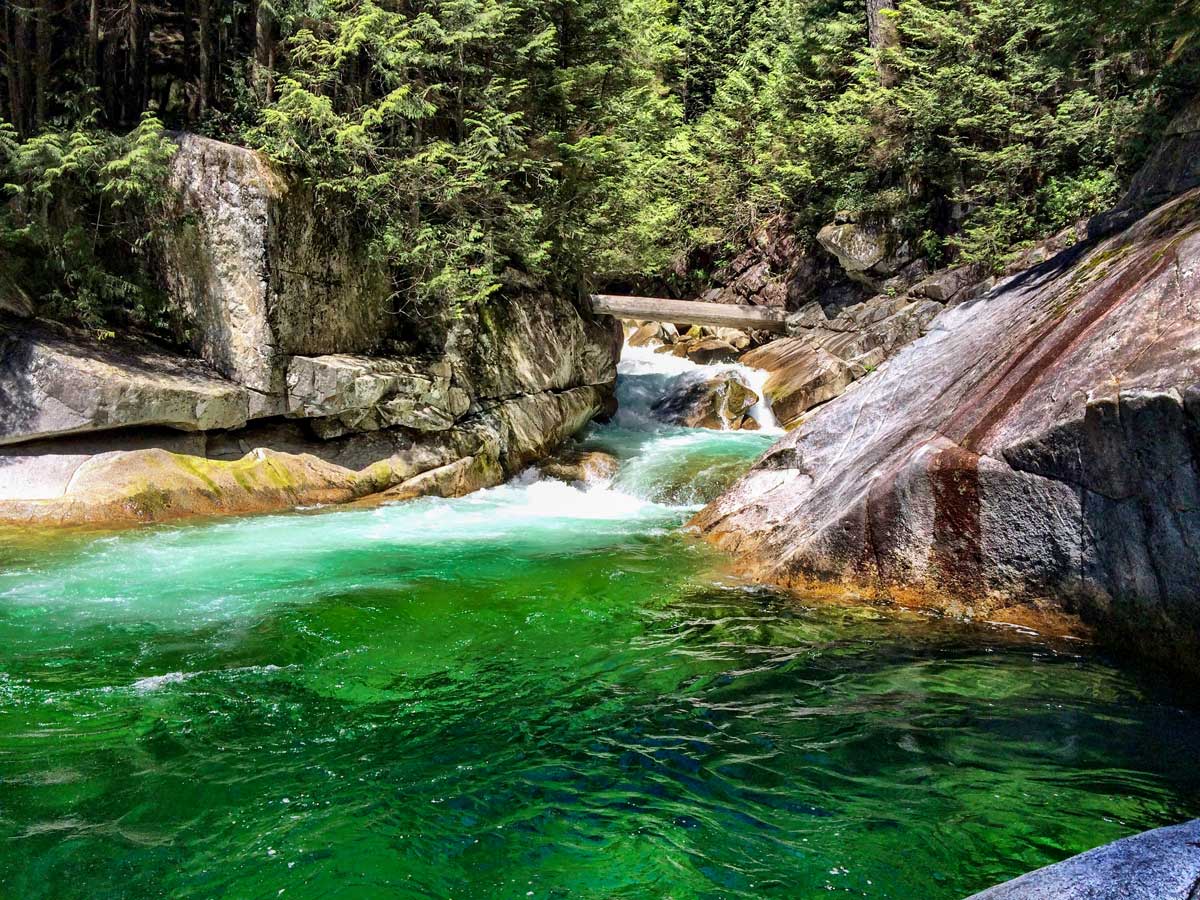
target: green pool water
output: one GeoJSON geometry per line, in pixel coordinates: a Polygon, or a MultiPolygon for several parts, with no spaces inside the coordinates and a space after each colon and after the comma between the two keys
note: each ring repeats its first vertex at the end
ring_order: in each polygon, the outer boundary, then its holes
{"type": "MultiPolygon", "coordinates": [[[[0,534],[0,898],[789,897],[953,898],[1116,837],[1200,814],[1200,719],[1083,646],[1072,650],[1011,629],[804,603],[726,577],[721,560],[679,531],[689,512],[768,445],[770,437],[660,429],[633,417],[594,431],[588,441],[618,451],[626,461],[614,485],[589,489],[528,479],[458,500],[427,500],[376,509],[301,513],[95,535],[0,534]]],[[[627,404],[665,387],[669,375],[631,371],[621,385],[627,404]]]]}

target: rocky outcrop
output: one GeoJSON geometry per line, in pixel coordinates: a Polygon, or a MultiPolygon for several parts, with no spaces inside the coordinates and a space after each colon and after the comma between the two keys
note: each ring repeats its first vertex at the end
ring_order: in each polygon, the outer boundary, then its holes
{"type": "Polygon", "coordinates": [[[554,456],[538,464],[538,470],[544,477],[567,482],[586,484],[608,482],[617,474],[619,463],[616,457],[603,451],[591,450],[569,449],[558,453],[554,456]]]}
{"type": "Polygon", "coordinates": [[[347,220],[323,212],[306,186],[283,179],[257,153],[185,134],[171,166],[180,226],[157,250],[161,281],[173,303],[172,316],[200,358],[191,359],[124,338],[99,343],[85,335],[9,317],[0,322],[0,445],[0,505],[0,521],[78,523],[148,521],[357,500],[373,494],[395,499],[430,493],[449,495],[498,482],[554,450],[595,416],[610,411],[621,338],[617,325],[510,272],[504,289],[478,308],[425,310],[415,319],[391,309],[391,282],[347,220]],[[95,438],[64,438],[87,431],[95,438]],[[200,433],[186,441],[180,431],[200,433]]]}
{"type": "Polygon", "coordinates": [[[815,302],[832,311],[860,301],[869,295],[868,288],[847,278],[834,256],[804,242],[784,218],[774,218],[766,222],[754,232],[746,249],[715,274],[716,285],[701,296],[702,301],[753,305],[777,309],[796,310],[808,303],[815,302]]]}
{"type": "Polygon", "coordinates": [[[452,383],[451,365],[447,361],[422,362],[341,355],[316,357],[292,357],[287,370],[287,414],[311,419],[313,428],[320,437],[330,438],[349,433],[372,431],[395,426],[402,426],[419,431],[441,431],[449,428],[469,410],[470,398],[466,391],[452,383]]]}
{"type": "Polygon", "coordinates": [[[895,229],[884,223],[864,220],[850,212],[838,212],[833,223],[822,228],[816,237],[820,245],[836,257],[844,270],[850,277],[875,285],[877,281],[892,276],[913,258],[907,243],[901,239],[895,229]]]}
{"type": "Polygon", "coordinates": [[[147,345],[98,341],[79,331],[29,323],[0,323],[0,444],[123,427],[161,425],[190,431],[239,428],[247,422],[249,391],[220,377],[203,362],[176,358],[147,345]]]}
{"type": "Polygon", "coordinates": [[[187,326],[180,335],[222,375],[264,396],[253,414],[276,414],[283,391],[284,369],[289,356],[371,352],[393,333],[396,318],[389,315],[390,284],[382,267],[373,261],[347,218],[320,210],[310,190],[279,175],[259,153],[194,135],[181,135],[171,163],[170,186],[175,197],[175,226],[159,248],[161,279],[187,326]]]}
{"type": "Polygon", "coordinates": [[[719,372],[715,375],[682,379],[676,389],[653,404],[650,411],[662,421],[687,427],[706,428],[722,430],[756,429],[757,423],[748,413],[760,399],[743,375],[733,370],[719,372]]]}
{"type": "Polygon", "coordinates": [[[1090,236],[1097,238],[1106,236],[1124,227],[1170,198],[1200,185],[1200,95],[1196,95],[1178,114],[1168,126],[1163,139],[1132,181],[1129,189],[1116,208],[1093,219],[1088,225],[1090,236]]]}
{"type": "Polygon", "coordinates": [[[1120,840],[1035,871],[972,896],[969,900],[1195,900],[1200,882],[1200,819],[1180,825],[1157,829],[1120,840]]]}
{"type": "Polygon", "coordinates": [[[855,379],[854,369],[847,363],[806,338],[784,338],[747,353],[742,359],[743,364],[770,372],[763,388],[764,393],[778,422],[785,428],[794,427],[807,411],[842,394],[855,379]]]}
{"type": "Polygon", "coordinates": [[[1099,243],[1081,245],[1001,283],[983,297],[942,311],[923,335],[848,393],[814,411],[738,483],[694,520],[710,539],[739,555],[746,570],[761,579],[798,588],[847,582],[869,595],[991,618],[1024,619],[1034,611],[1081,618],[1103,634],[1177,669],[1195,671],[1200,647],[1200,611],[1193,576],[1200,568],[1200,252],[1200,191],[1194,191],[1156,209],[1127,231],[1099,243]]]}
{"type": "Polygon", "coordinates": [[[809,411],[839,396],[857,380],[874,371],[903,347],[920,337],[943,308],[943,304],[911,294],[894,297],[882,294],[843,309],[832,320],[818,303],[810,303],[789,317],[790,337],[778,339],[752,350],[740,357],[743,364],[770,372],[763,390],[779,423],[787,430],[798,426],[809,411]]]}

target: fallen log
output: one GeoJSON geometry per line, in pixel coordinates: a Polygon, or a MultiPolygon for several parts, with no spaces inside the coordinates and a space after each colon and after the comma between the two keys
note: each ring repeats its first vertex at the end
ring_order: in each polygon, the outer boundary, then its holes
{"type": "Polygon", "coordinates": [[[786,312],[753,306],[678,300],[662,298],[596,294],[590,296],[594,312],[624,319],[727,327],[745,330],[762,330],[786,334],[786,312]]]}

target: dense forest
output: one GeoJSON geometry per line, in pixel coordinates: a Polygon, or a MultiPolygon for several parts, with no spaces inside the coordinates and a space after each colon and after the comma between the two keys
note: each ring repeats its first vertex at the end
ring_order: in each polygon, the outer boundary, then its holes
{"type": "Polygon", "coordinates": [[[694,292],[766,222],[782,223],[805,242],[840,209],[885,218],[909,237],[934,266],[961,259],[1000,267],[1016,247],[1110,205],[1166,119],[1200,77],[1200,4],[1186,0],[522,0],[4,0],[0,50],[0,280],[32,296],[46,313],[92,324],[155,326],[157,297],[140,261],[157,229],[171,227],[163,194],[173,130],[186,130],[261,149],[296,177],[310,180],[322,205],[361,222],[375,252],[390,263],[397,292],[417,302],[475,303],[500,288],[503,270],[516,267],[564,291],[615,282],[694,292]]]}

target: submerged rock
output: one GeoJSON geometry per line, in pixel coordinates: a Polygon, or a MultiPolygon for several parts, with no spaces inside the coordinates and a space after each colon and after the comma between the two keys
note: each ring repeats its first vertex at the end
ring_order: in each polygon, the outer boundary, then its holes
{"type": "Polygon", "coordinates": [[[709,377],[683,381],[675,391],[652,404],[651,411],[663,421],[688,427],[707,428],[721,430],[736,430],[744,427],[747,420],[754,422],[747,413],[760,399],[743,375],[735,371],[724,371],[709,377]]]}
{"type": "Polygon", "coordinates": [[[546,477],[562,481],[573,482],[593,483],[610,481],[616,474],[620,464],[616,457],[603,451],[587,450],[565,450],[538,464],[538,470],[546,477]]]}
{"type": "Polygon", "coordinates": [[[1200,818],[1181,825],[1156,829],[1120,840],[1035,871],[972,896],[969,900],[1195,900],[1200,879],[1200,818]]]}
{"type": "Polygon", "coordinates": [[[729,491],[694,520],[711,540],[738,553],[747,570],[763,580],[799,587],[820,582],[849,582],[870,593],[969,615],[996,618],[1078,615],[1110,638],[1180,670],[1198,671],[1200,623],[1194,573],[1200,570],[1200,313],[1200,189],[1159,208],[1120,236],[1074,249],[1000,284],[980,299],[945,310],[922,336],[853,390],[815,410],[729,491]]]}

